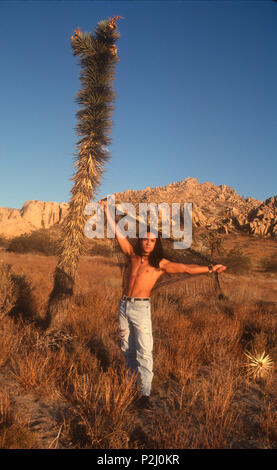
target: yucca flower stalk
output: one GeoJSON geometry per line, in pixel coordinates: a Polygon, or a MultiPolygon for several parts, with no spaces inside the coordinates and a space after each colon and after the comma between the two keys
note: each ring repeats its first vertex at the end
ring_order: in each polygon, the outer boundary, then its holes
{"type": "Polygon", "coordinates": [[[78,120],[76,130],[80,138],[77,143],[78,152],[75,158],[75,173],[73,177],[74,184],[71,190],[72,197],[70,201],[67,215],[62,225],[62,230],[58,246],[58,262],[54,274],[54,285],[49,298],[46,316],[47,326],[60,326],[66,317],[67,311],[73,292],[74,282],[77,268],[80,257],[84,252],[84,227],[86,220],[84,213],[85,206],[95,197],[95,191],[100,182],[106,163],[110,156],[106,148],[111,142],[110,134],[112,123],[111,116],[114,109],[112,105],[115,95],[112,85],[115,74],[115,65],[119,60],[115,43],[119,39],[120,35],[117,29],[116,21],[121,17],[117,16],[100,22],[96,26],[94,35],[77,29],[71,39],[71,44],[73,55],[78,57],[81,68],[80,76],[81,88],[75,101],[82,107],[76,113],[78,120]]]}
{"type": "Polygon", "coordinates": [[[253,354],[248,351],[244,353],[249,360],[246,365],[247,369],[247,376],[251,377],[255,380],[258,378],[264,378],[268,376],[272,370],[274,366],[273,361],[270,356],[265,354],[264,350],[261,354],[254,350],[253,354]]]}

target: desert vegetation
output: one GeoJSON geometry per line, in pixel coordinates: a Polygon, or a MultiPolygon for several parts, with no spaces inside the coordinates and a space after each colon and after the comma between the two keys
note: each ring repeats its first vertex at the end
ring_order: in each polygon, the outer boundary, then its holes
{"type": "MultiPolygon", "coordinates": [[[[101,256],[88,254],[82,258],[70,309],[66,312],[67,321],[62,330],[51,332],[44,328],[44,315],[51,284],[51,276],[56,264],[56,256],[31,253],[17,253],[2,249],[0,267],[1,283],[0,344],[0,448],[95,448],[99,449],[120,448],[128,449],[199,448],[275,448],[277,443],[276,378],[274,368],[255,380],[248,372],[251,366],[245,352],[267,352],[275,365],[277,360],[276,276],[271,272],[226,272],[221,277],[222,288],[228,299],[220,300],[207,288],[205,276],[193,277],[155,292],[151,299],[154,343],[154,365],[153,398],[156,408],[151,412],[143,412],[134,406],[135,397],[134,378],[126,375],[125,365],[119,346],[117,308],[121,294],[120,273],[117,259],[112,257],[108,243],[101,256]],[[263,285],[270,289],[267,295],[263,285]]],[[[97,254],[100,249],[101,242],[93,248],[97,254]]],[[[227,254],[233,247],[228,246],[227,254]]]]}
{"type": "Polygon", "coordinates": [[[8,251],[16,253],[41,253],[48,256],[55,255],[57,254],[57,244],[55,240],[51,236],[49,230],[44,229],[40,229],[32,232],[28,234],[27,233],[19,236],[14,237],[5,244],[3,238],[2,244],[7,247],[8,251]]]}
{"type": "Polygon", "coordinates": [[[276,273],[277,271],[277,254],[274,254],[273,256],[269,258],[265,258],[261,261],[261,265],[262,269],[266,272],[271,272],[276,273]]]}

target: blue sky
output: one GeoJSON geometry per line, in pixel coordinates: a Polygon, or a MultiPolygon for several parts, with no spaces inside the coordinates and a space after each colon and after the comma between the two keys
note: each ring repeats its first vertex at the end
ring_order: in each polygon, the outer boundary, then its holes
{"type": "Polygon", "coordinates": [[[270,1],[77,1],[1,1],[0,5],[1,50],[0,99],[1,106],[0,121],[1,130],[0,149],[1,164],[0,185],[0,206],[21,208],[24,202],[31,199],[47,201],[69,202],[72,183],[74,155],[78,138],[75,132],[77,104],[74,100],[80,87],[79,68],[70,48],[70,37],[78,26],[83,31],[93,31],[98,21],[116,15],[122,15],[125,19],[118,22],[121,37],[117,44],[120,61],[117,65],[114,87],[117,94],[113,116],[112,143],[109,148],[111,156],[95,199],[119,191],[164,185],[195,176],[200,183],[208,181],[216,185],[227,184],[243,196],[263,200],[276,194],[277,161],[276,157],[277,141],[277,4],[270,1]]]}

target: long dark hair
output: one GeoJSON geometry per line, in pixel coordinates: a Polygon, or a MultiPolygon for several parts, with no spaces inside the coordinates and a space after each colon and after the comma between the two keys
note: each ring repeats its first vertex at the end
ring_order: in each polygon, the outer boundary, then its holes
{"type": "MultiPolygon", "coordinates": [[[[152,267],[159,268],[159,263],[160,261],[164,256],[162,244],[161,237],[160,233],[158,231],[158,237],[156,238],[156,242],[153,250],[148,257],[149,263],[152,267]]],[[[137,238],[137,241],[135,246],[134,247],[134,251],[136,255],[142,256],[142,246],[141,242],[142,238],[137,238]]],[[[147,233],[150,233],[151,231],[149,226],[147,226],[147,233]]]]}

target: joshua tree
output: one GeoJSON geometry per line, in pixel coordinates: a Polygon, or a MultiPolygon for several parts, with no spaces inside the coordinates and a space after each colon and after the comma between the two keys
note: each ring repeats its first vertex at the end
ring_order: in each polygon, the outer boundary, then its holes
{"type": "Polygon", "coordinates": [[[60,327],[66,317],[72,295],[77,266],[81,255],[84,254],[84,226],[86,222],[84,212],[85,207],[94,196],[95,191],[100,182],[106,161],[110,158],[106,146],[111,144],[111,140],[108,136],[111,131],[112,120],[110,118],[114,109],[111,104],[115,98],[115,93],[111,86],[115,75],[115,65],[119,60],[115,43],[120,37],[116,23],[120,16],[116,16],[98,23],[95,29],[95,34],[89,33],[82,33],[79,27],[71,38],[71,45],[74,56],[78,56],[81,68],[80,79],[82,85],[75,101],[82,107],[76,113],[78,120],[76,130],[80,138],[77,143],[78,151],[74,165],[76,172],[72,179],[74,184],[71,190],[71,198],[67,215],[62,226],[62,233],[59,241],[58,262],[54,274],[54,285],[49,298],[46,316],[47,326],[60,327]]]}

